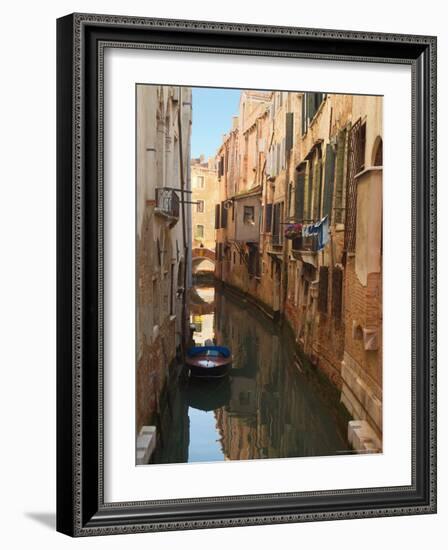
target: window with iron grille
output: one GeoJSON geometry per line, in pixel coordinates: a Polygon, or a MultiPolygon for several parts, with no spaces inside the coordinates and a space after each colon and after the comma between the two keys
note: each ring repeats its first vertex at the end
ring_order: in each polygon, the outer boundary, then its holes
{"type": "Polygon", "coordinates": [[[198,200],[196,204],[196,211],[199,213],[203,213],[204,211],[204,201],[202,200],[198,200]]]}
{"type": "Polygon", "coordinates": [[[346,200],[345,242],[344,247],[347,252],[354,252],[356,244],[356,227],[357,205],[357,186],[356,175],[360,173],[364,168],[365,164],[365,151],[366,125],[361,123],[359,119],[352,128],[350,132],[349,143],[348,174],[346,200]]]}
{"type": "Polygon", "coordinates": [[[328,305],[328,266],[321,266],[319,270],[319,287],[318,306],[318,310],[322,313],[327,313],[328,305]]]}

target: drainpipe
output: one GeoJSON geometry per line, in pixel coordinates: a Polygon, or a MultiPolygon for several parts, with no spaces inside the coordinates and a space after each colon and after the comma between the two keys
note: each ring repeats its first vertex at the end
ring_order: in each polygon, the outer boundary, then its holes
{"type": "Polygon", "coordinates": [[[184,259],[183,286],[184,290],[182,296],[182,308],[181,331],[181,348],[182,356],[184,359],[185,355],[187,338],[186,324],[187,310],[187,274],[189,249],[187,237],[186,223],[185,192],[185,180],[182,132],[182,118],[181,114],[182,108],[182,87],[179,87],[179,97],[178,120],[179,139],[178,140],[179,148],[180,170],[181,207],[182,217],[182,232],[184,259]]]}

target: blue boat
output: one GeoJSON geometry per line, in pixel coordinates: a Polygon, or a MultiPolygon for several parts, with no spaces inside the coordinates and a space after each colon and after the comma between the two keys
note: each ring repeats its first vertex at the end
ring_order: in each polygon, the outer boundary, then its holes
{"type": "Polygon", "coordinates": [[[232,361],[232,356],[229,348],[222,346],[208,346],[196,346],[192,347],[187,350],[185,362],[189,370],[192,377],[210,378],[221,377],[228,375],[232,361]]]}

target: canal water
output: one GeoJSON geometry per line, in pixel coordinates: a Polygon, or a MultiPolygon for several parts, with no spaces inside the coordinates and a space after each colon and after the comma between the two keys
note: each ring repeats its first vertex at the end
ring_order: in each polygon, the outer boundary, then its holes
{"type": "Polygon", "coordinates": [[[187,377],[184,369],[179,366],[177,371],[170,376],[170,383],[163,402],[160,420],[158,444],[152,462],[157,463],[194,462],[335,455],[352,452],[346,439],[348,416],[346,410],[340,405],[338,393],[319,372],[307,362],[297,349],[288,330],[280,328],[254,306],[232,293],[209,286],[194,286],[190,298],[191,323],[195,325],[194,339],[196,344],[203,344],[206,339],[212,339],[216,344],[230,347],[234,358],[229,376],[218,380],[197,380],[187,377]]]}

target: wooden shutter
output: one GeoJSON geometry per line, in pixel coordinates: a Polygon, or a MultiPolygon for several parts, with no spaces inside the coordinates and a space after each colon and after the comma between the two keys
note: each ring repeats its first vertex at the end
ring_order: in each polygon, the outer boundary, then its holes
{"type": "Polygon", "coordinates": [[[215,229],[219,229],[220,227],[220,204],[217,204],[215,207],[215,229]]]}
{"type": "Polygon", "coordinates": [[[305,214],[304,212],[305,221],[307,222],[311,221],[312,214],[311,209],[312,192],[313,190],[314,163],[311,161],[309,161],[308,166],[308,176],[306,180],[305,195],[306,199],[305,204],[305,214]]]}
{"type": "Polygon", "coordinates": [[[319,285],[318,306],[318,310],[323,313],[327,313],[328,305],[328,266],[321,266],[319,270],[319,285]]]}
{"type": "Polygon", "coordinates": [[[344,217],[345,207],[344,203],[345,189],[345,178],[346,150],[347,130],[345,129],[338,132],[336,147],[335,185],[335,223],[344,223],[344,217]]]}
{"type": "Polygon", "coordinates": [[[325,164],[324,188],[323,209],[322,216],[328,216],[329,224],[331,221],[332,206],[333,196],[334,183],[335,167],[335,152],[333,147],[328,143],[326,147],[325,164]]]}
{"type": "Polygon", "coordinates": [[[304,167],[301,167],[301,171],[296,173],[295,192],[295,199],[294,218],[296,222],[303,222],[304,206],[304,201],[305,181],[306,175],[304,167]]]}
{"type": "Polygon", "coordinates": [[[303,94],[302,98],[301,109],[301,131],[302,135],[304,135],[307,129],[307,125],[306,104],[306,94],[303,94]]]}
{"type": "Polygon", "coordinates": [[[228,211],[224,206],[224,202],[222,202],[221,205],[221,225],[220,223],[221,228],[225,228],[227,227],[227,223],[228,211]]]}
{"type": "Polygon", "coordinates": [[[273,208],[273,212],[272,235],[272,243],[275,244],[280,244],[280,211],[281,203],[276,203],[273,208]]]}
{"type": "Polygon", "coordinates": [[[290,112],[289,112],[287,113],[286,114],[286,127],[285,131],[286,139],[286,150],[288,153],[291,149],[293,145],[293,139],[294,117],[294,113],[290,112]]]}
{"type": "Polygon", "coordinates": [[[316,221],[320,219],[321,208],[322,186],[322,160],[319,158],[316,163],[314,187],[314,192],[313,190],[314,195],[313,212],[313,220],[316,221]]]}
{"type": "Polygon", "coordinates": [[[307,102],[307,112],[308,126],[315,113],[315,107],[314,94],[312,93],[308,93],[306,94],[307,102]]]}
{"type": "Polygon", "coordinates": [[[332,315],[335,320],[340,321],[342,314],[342,306],[343,272],[340,267],[335,267],[332,272],[332,315]]]}
{"type": "Polygon", "coordinates": [[[265,205],[265,232],[267,233],[271,232],[272,228],[272,209],[273,207],[272,203],[270,203],[265,205]]]}

